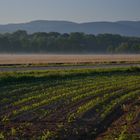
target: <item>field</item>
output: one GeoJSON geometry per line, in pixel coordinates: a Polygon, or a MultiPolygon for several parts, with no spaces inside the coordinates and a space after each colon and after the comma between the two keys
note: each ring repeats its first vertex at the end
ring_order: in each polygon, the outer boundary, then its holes
{"type": "Polygon", "coordinates": [[[1,72],[0,75],[0,139],[24,139],[28,140],[33,139],[44,140],[48,139],[52,140],[55,139],[76,140],[80,139],[87,140],[123,140],[140,139],[140,68],[136,67],[132,67],[130,68],[122,68],[102,69],[66,70],[37,71],[15,72],[1,72]]]}
{"type": "Polygon", "coordinates": [[[140,55],[49,55],[45,54],[37,55],[18,55],[12,54],[14,55],[2,55],[1,53],[0,58],[0,62],[1,66],[3,64],[39,64],[56,63],[89,63],[111,63],[113,62],[118,63],[131,62],[136,63],[140,62],[140,55]]]}

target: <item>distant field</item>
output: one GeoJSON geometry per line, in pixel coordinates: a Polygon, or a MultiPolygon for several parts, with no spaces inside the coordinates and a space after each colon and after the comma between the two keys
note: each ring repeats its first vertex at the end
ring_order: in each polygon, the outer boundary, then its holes
{"type": "Polygon", "coordinates": [[[39,64],[56,63],[116,63],[135,62],[135,63],[140,62],[140,55],[49,55],[45,54],[47,55],[0,55],[0,62],[1,66],[3,64],[39,64]]]}
{"type": "Polygon", "coordinates": [[[0,73],[0,139],[14,140],[19,139],[28,140],[32,139],[43,140],[79,140],[127,140],[131,139],[136,140],[140,140],[140,69],[136,67],[134,68],[101,69],[89,70],[66,70],[40,71],[20,72],[0,73]]]}

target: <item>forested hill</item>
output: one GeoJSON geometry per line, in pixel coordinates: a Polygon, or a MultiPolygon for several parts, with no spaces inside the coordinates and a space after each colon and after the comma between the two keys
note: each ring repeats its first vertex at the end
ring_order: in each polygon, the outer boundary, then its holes
{"type": "Polygon", "coordinates": [[[45,20],[38,20],[36,21],[30,21],[32,22],[14,24],[0,25],[0,33],[6,33],[6,32],[10,33],[14,32],[18,30],[25,30],[29,33],[42,32],[54,32],[65,33],[78,32],[82,32],[88,34],[96,34],[94,35],[107,33],[114,34],[118,34],[126,36],[135,36],[140,37],[140,21],[126,21],[108,22],[96,22],[78,23],[66,21],[55,21],[49,20],[51,21],[45,20]]]}
{"type": "Polygon", "coordinates": [[[140,38],[138,37],[126,37],[118,35],[106,34],[100,34],[96,36],[91,34],[86,34],[77,32],[68,34],[66,33],[62,34],[55,32],[46,33],[44,32],[40,32],[31,34],[27,34],[27,32],[25,31],[20,31],[22,30],[12,33],[0,34],[0,53],[74,53],[78,54],[83,53],[129,53],[135,53],[140,54],[140,38]]]}

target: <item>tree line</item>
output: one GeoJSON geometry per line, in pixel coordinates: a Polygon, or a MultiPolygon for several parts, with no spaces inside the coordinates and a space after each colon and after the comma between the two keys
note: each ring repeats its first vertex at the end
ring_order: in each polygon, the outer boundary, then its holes
{"type": "Polygon", "coordinates": [[[13,33],[10,33],[0,34],[0,53],[73,53],[77,54],[82,53],[110,53],[114,54],[119,53],[134,53],[139,54],[140,52],[140,38],[138,37],[127,37],[118,35],[106,34],[100,34],[96,36],[92,34],[86,34],[77,32],[66,34],[68,33],[61,34],[56,32],[44,33],[46,32],[41,32],[30,34],[29,34],[25,31],[20,30],[13,33]]]}

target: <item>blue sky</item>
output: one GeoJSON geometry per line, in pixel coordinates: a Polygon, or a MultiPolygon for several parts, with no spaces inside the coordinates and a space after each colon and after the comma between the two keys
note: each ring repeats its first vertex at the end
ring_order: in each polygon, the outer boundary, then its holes
{"type": "Polygon", "coordinates": [[[0,24],[11,23],[16,23],[25,22],[33,20],[65,20],[77,22],[99,21],[108,21],[129,20],[140,20],[140,0],[0,0],[0,24]]]}

